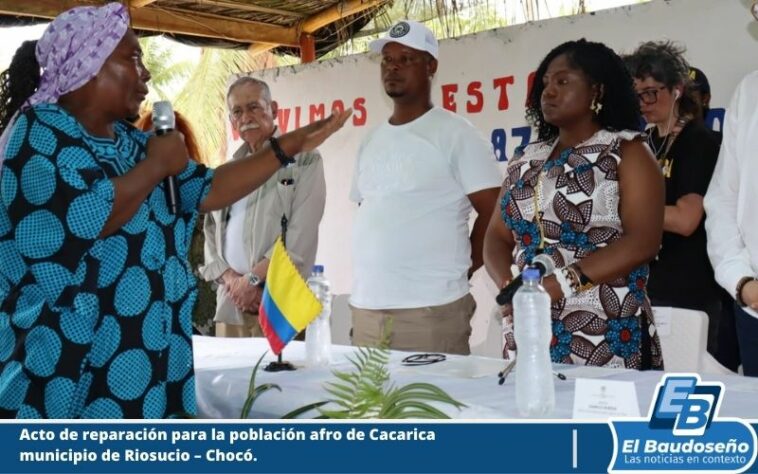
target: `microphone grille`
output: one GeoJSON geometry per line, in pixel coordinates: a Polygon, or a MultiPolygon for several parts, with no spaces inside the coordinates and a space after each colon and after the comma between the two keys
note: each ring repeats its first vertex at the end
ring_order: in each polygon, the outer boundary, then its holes
{"type": "Polygon", "coordinates": [[[168,101],[158,101],[153,104],[153,110],[152,117],[155,130],[173,130],[175,127],[175,115],[171,103],[168,101]]]}

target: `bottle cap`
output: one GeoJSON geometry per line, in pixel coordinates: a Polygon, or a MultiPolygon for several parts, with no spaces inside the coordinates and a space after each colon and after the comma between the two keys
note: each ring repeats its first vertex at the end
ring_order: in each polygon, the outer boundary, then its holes
{"type": "Polygon", "coordinates": [[[324,271],[324,266],[322,265],[313,265],[312,270],[313,273],[323,273],[324,271]]]}
{"type": "Polygon", "coordinates": [[[537,268],[529,267],[524,270],[522,274],[522,277],[524,281],[539,281],[540,277],[540,273],[538,269],[537,268]]]}

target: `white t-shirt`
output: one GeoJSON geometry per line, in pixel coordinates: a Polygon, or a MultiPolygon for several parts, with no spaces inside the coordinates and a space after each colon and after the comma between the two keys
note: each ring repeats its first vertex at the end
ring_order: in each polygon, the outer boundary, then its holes
{"type": "Polygon", "coordinates": [[[353,237],[353,281],[351,305],[365,309],[415,308],[442,305],[459,299],[469,292],[467,272],[471,264],[468,220],[472,207],[467,195],[483,189],[499,187],[502,180],[490,143],[468,120],[436,106],[413,122],[397,126],[385,122],[367,135],[359,149],[350,196],[353,201],[360,203],[355,219],[353,237]]]}

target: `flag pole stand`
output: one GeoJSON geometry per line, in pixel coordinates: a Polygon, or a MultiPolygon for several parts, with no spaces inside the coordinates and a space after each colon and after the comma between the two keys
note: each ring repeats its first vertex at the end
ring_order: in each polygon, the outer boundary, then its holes
{"type": "MultiPolygon", "coordinates": [[[[288,361],[283,361],[282,356],[283,349],[282,352],[279,353],[277,361],[273,361],[269,363],[265,368],[264,366],[264,371],[270,372],[291,371],[296,370],[296,367],[288,361]]],[[[283,214],[281,220],[281,226],[282,232],[281,236],[283,245],[286,247],[286,234],[288,226],[288,220],[285,213],[283,214]]]]}
{"type": "Polygon", "coordinates": [[[280,353],[278,357],[277,361],[273,361],[268,364],[263,370],[269,372],[292,371],[296,370],[295,366],[290,363],[290,362],[282,360],[282,354],[280,353]]]}

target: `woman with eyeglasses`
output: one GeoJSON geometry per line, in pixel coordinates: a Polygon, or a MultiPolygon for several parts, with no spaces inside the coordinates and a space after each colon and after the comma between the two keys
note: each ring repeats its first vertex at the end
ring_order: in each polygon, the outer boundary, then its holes
{"type": "Polygon", "coordinates": [[[684,49],[670,42],[645,42],[624,59],[634,80],[634,86],[639,99],[642,114],[648,123],[648,142],[660,165],[666,182],[666,201],[662,246],[655,261],[651,263],[648,290],[653,306],[670,306],[705,311],[709,316],[708,351],[715,355],[717,331],[721,302],[713,271],[707,255],[703,200],[714,170],[719,148],[717,140],[704,125],[699,103],[694,96],[693,85],[689,74],[690,68],[683,56],[684,49]]]}
{"type": "MultiPolygon", "coordinates": [[[[566,42],[552,50],[539,64],[528,100],[527,116],[538,130],[538,140],[510,159],[500,195],[500,211],[493,214],[485,237],[484,260],[488,273],[501,289],[512,279],[511,264],[523,267],[532,263],[538,254],[551,259],[558,270],[542,281],[551,298],[552,327],[551,360],[557,363],[643,369],[663,368],[662,354],[645,288],[649,263],[659,249],[663,219],[663,179],[649,149],[645,145],[638,130],[641,118],[631,79],[619,55],[603,44],[583,40],[566,42]]],[[[509,307],[504,308],[505,359],[514,357],[513,326],[520,324],[519,315],[511,315],[509,307]]]]}

